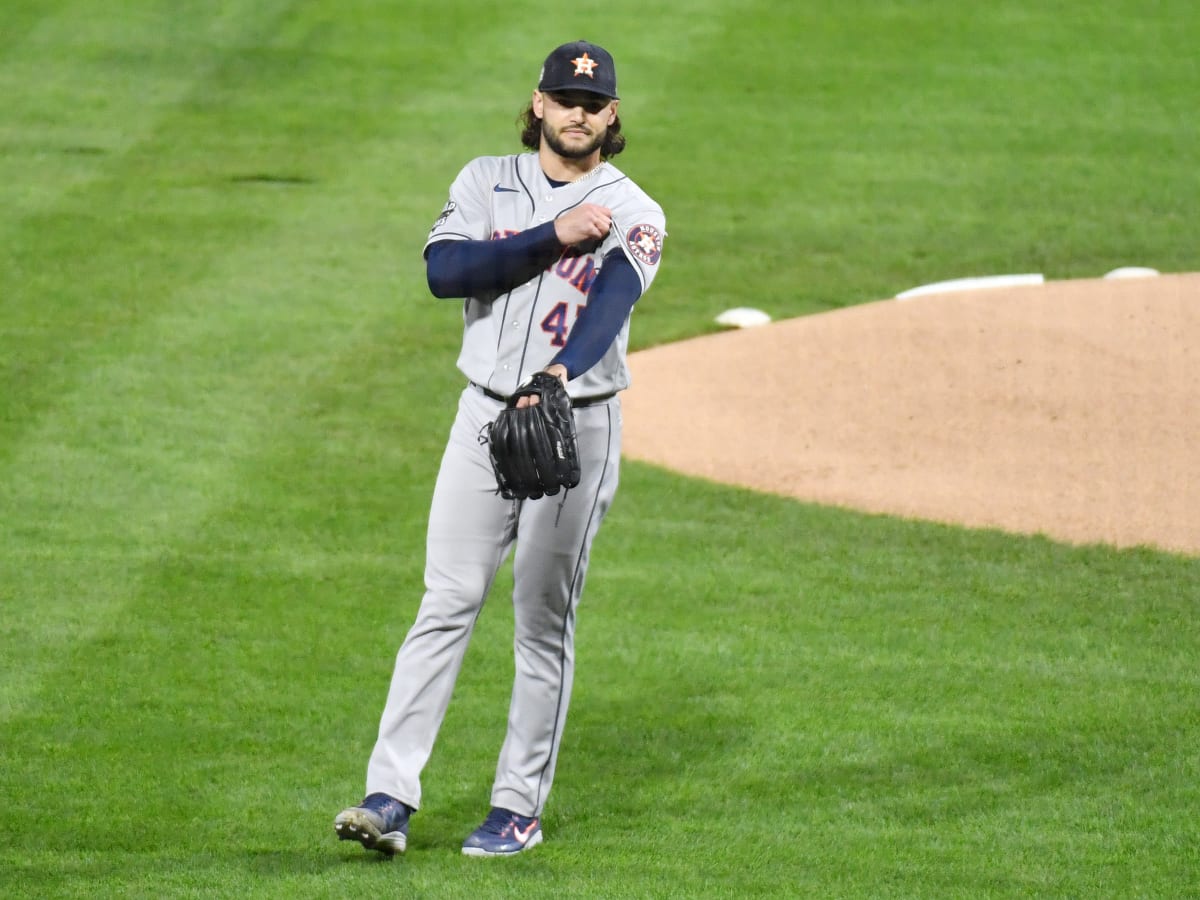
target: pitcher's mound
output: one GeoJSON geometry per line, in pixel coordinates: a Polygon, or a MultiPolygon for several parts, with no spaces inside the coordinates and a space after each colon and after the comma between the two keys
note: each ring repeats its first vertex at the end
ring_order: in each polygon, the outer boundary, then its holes
{"type": "Polygon", "coordinates": [[[624,395],[625,457],[657,463],[687,474],[831,505],[1047,536],[1070,542],[1153,547],[1200,555],[1200,274],[1143,279],[1051,282],[1038,286],[971,291],[873,303],[743,331],[726,332],[632,354],[633,387],[624,395]]]}

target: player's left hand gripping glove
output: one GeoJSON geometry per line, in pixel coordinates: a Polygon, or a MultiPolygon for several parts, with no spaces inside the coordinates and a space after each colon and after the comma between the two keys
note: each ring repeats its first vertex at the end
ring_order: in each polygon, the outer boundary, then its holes
{"type": "Polygon", "coordinates": [[[560,379],[549,373],[537,372],[527,384],[510,397],[506,408],[485,428],[491,461],[501,495],[507,499],[536,499],[578,486],[581,476],[574,417],[569,397],[560,379]],[[523,396],[536,396],[539,403],[518,409],[517,402],[523,396]]]}

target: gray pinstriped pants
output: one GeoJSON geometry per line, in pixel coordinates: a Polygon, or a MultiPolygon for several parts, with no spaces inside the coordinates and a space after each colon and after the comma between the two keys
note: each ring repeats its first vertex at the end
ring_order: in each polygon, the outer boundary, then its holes
{"type": "Polygon", "coordinates": [[[376,743],[367,767],[367,793],[385,792],[416,808],[421,802],[420,774],[428,759],[446,711],[475,624],[497,572],[515,543],[514,573],[515,673],[506,737],[498,761],[490,803],[522,815],[540,816],[551,787],[573,682],[575,611],[582,593],[591,544],[617,489],[621,433],[620,400],[575,410],[582,474],[580,485],[565,494],[519,503],[499,497],[485,445],[478,440],[484,424],[494,419],[502,404],[469,386],[463,392],[436,483],[429,520],[424,594],[416,619],[398,653],[376,743]]]}

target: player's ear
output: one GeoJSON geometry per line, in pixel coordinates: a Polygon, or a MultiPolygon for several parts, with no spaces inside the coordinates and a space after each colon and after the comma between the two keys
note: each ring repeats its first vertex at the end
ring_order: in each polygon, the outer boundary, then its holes
{"type": "Polygon", "coordinates": [[[534,90],[532,96],[531,105],[534,115],[539,119],[544,118],[543,96],[541,92],[537,90],[534,90]]]}
{"type": "Polygon", "coordinates": [[[609,107],[610,115],[607,124],[611,126],[614,124],[617,118],[617,111],[619,103],[619,100],[613,100],[609,107]]]}

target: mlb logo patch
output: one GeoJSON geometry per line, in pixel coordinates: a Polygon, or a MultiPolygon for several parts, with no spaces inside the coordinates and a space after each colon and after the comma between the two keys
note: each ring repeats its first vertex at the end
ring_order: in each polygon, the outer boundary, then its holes
{"type": "Polygon", "coordinates": [[[626,238],[627,245],[636,258],[648,265],[656,265],[661,257],[662,247],[662,236],[660,231],[652,225],[646,224],[640,224],[632,227],[627,233],[626,238]]]}

